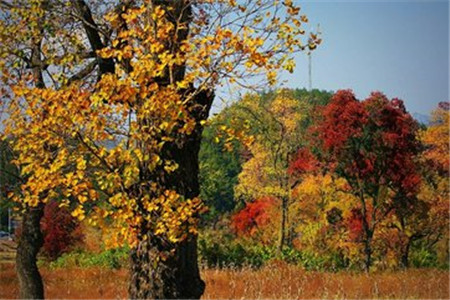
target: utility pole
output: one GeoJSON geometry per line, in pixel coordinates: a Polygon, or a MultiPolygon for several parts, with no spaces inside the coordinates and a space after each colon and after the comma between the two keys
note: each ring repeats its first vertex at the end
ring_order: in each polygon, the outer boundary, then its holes
{"type": "Polygon", "coordinates": [[[312,91],[312,53],[310,50],[308,53],[308,65],[309,81],[309,91],[312,91]]]}

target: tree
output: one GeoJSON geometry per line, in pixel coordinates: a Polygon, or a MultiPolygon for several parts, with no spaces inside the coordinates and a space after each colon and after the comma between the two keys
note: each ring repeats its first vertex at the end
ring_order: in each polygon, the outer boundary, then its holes
{"type": "MultiPolygon", "coordinates": [[[[205,128],[200,153],[200,166],[201,198],[208,206],[209,210],[206,218],[215,222],[221,216],[237,207],[245,207],[244,199],[234,198],[234,189],[238,182],[238,176],[242,169],[242,164],[251,158],[251,153],[246,145],[252,142],[251,138],[260,131],[261,127],[258,122],[251,122],[253,116],[243,108],[241,101],[236,101],[222,110],[219,114],[210,120],[205,128]],[[243,133],[238,137],[234,136],[233,131],[238,134],[243,133]]],[[[317,90],[309,91],[305,89],[289,89],[288,93],[299,103],[307,103],[303,109],[309,108],[302,114],[303,118],[299,122],[299,132],[305,131],[312,122],[315,113],[313,107],[326,104],[331,97],[331,93],[317,90]]],[[[260,92],[261,101],[274,101],[276,91],[260,92]]]]}
{"type": "Polygon", "coordinates": [[[224,124],[230,125],[231,117],[233,113],[232,109],[225,108],[221,113],[210,120],[204,130],[199,155],[199,163],[200,197],[204,203],[208,206],[208,212],[202,216],[205,220],[207,224],[215,225],[224,214],[229,213],[235,208],[236,204],[234,197],[234,188],[238,181],[238,175],[241,171],[243,148],[238,141],[233,141],[233,147],[227,151],[224,140],[219,139],[219,143],[216,142],[217,135],[221,133],[220,126],[224,126],[224,124]]]}
{"type": "Polygon", "coordinates": [[[427,147],[424,153],[424,156],[428,163],[432,165],[435,170],[441,175],[448,175],[450,171],[450,159],[448,155],[449,151],[449,145],[447,142],[449,138],[449,102],[440,102],[437,107],[432,113],[430,125],[421,134],[421,139],[427,147]]]}
{"type": "MultiPolygon", "coordinates": [[[[204,122],[208,116],[217,86],[227,84],[253,88],[260,78],[272,85],[276,83],[277,72],[283,69],[292,71],[294,64],[291,53],[314,47],[321,41],[313,34],[304,45],[300,39],[305,33],[301,26],[308,21],[290,1],[183,0],[165,1],[161,0],[106,2],[95,7],[82,0],[71,1],[1,2],[6,11],[1,18],[2,81],[7,87],[10,118],[6,122],[5,134],[14,137],[12,146],[17,155],[15,161],[25,179],[21,192],[14,197],[27,211],[23,217],[34,216],[24,227],[24,238],[37,234],[44,204],[54,199],[62,199],[59,204],[73,207],[72,215],[108,230],[112,247],[128,242],[132,246],[129,294],[131,298],[200,298],[205,285],[200,277],[197,262],[195,229],[202,206],[199,199],[198,154],[204,122]],[[36,75],[33,81],[26,66],[36,75]]],[[[35,253],[41,244],[37,238],[27,264],[18,265],[19,274],[35,264],[35,253]]],[[[22,298],[44,297],[41,290],[22,292],[22,298]]],[[[36,285],[41,282],[34,276],[36,285]]]]}
{"type": "Polygon", "coordinates": [[[289,163],[297,147],[302,141],[302,133],[300,129],[300,123],[306,111],[306,103],[294,99],[290,90],[280,90],[275,94],[273,99],[260,97],[256,95],[249,95],[239,102],[240,111],[244,112],[243,117],[249,122],[248,127],[253,129],[254,142],[248,147],[252,156],[242,167],[242,171],[239,175],[239,183],[235,189],[236,196],[245,198],[250,201],[263,197],[272,197],[280,199],[280,229],[278,247],[280,252],[287,243],[289,243],[290,227],[288,218],[289,214],[289,208],[292,203],[291,198],[291,190],[294,183],[288,171],[289,163]]]}
{"type": "Polygon", "coordinates": [[[406,111],[402,101],[397,99],[389,100],[382,94],[377,92],[371,94],[369,98],[361,102],[357,100],[351,91],[341,90],[334,95],[331,102],[324,108],[322,119],[314,129],[317,145],[316,154],[319,158],[328,168],[347,181],[354,196],[358,198],[362,222],[364,251],[366,256],[365,268],[368,272],[372,262],[372,241],[377,226],[391,211],[403,196],[410,197],[417,193],[417,188],[420,183],[420,176],[416,167],[415,157],[421,147],[416,138],[418,129],[418,125],[406,111]]]}
{"type": "Polygon", "coordinates": [[[345,179],[341,178],[336,178],[331,174],[322,174],[321,169],[317,168],[314,170],[310,167],[304,168],[305,165],[300,163],[302,161],[309,163],[311,159],[307,160],[299,157],[291,163],[291,168],[295,168],[297,176],[301,177],[300,183],[294,188],[293,195],[294,203],[292,206],[292,218],[296,223],[296,238],[294,241],[294,245],[304,252],[321,258],[334,257],[340,261],[333,261],[333,263],[345,264],[361,251],[355,242],[356,238],[352,235],[355,229],[350,225],[354,220],[354,208],[357,200],[349,191],[349,187],[345,179]],[[300,170],[304,170],[302,175],[299,174],[300,170]]]}
{"type": "Polygon", "coordinates": [[[11,209],[14,207],[12,201],[9,201],[8,196],[14,189],[17,189],[21,182],[21,179],[19,175],[16,167],[11,163],[12,155],[10,147],[8,147],[8,143],[0,141],[0,229],[5,231],[10,230],[9,225],[7,230],[5,226],[9,221],[11,209]]]}
{"type": "Polygon", "coordinates": [[[415,229],[421,236],[426,248],[430,250],[436,247],[437,243],[442,241],[441,253],[443,254],[441,259],[444,263],[448,261],[448,246],[449,230],[448,226],[449,218],[448,210],[449,202],[450,185],[448,180],[450,172],[450,159],[448,155],[450,150],[448,141],[450,137],[449,130],[449,102],[441,102],[433,112],[430,125],[420,133],[420,138],[425,146],[425,149],[421,156],[423,178],[418,198],[427,205],[428,209],[426,218],[416,225],[415,229]]]}
{"type": "Polygon", "coordinates": [[[425,240],[426,248],[431,249],[443,237],[448,236],[448,202],[449,186],[448,182],[449,168],[449,145],[447,142],[449,139],[449,112],[448,103],[441,102],[436,110],[433,111],[430,125],[426,129],[419,131],[419,138],[422,143],[424,148],[423,152],[419,153],[416,161],[420,168],[420,174],[422,178],[417,193],[407,195],[407,192],[401,190],[396,196],[397,198],[394,204],[393,215],[390,226],[398,230],[399,264],[403,267],[409,267],[409,253],[414,243],[425,240]]]}

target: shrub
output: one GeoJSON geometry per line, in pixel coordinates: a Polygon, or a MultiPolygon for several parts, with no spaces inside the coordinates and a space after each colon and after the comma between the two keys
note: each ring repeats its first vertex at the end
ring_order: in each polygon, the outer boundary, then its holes
{"type": "Polygon", "coordinates": [[[113,269],[119,269],[126,266],[128,261],[129,253],[129,247],[122,247],[124,248],[112,249],[103,251],[99,253],[94,253],[83,251],[75,251],[68,253],[64,254],[56,260],[50,263],[50,268],[82,267],[83,268],[95,266],[113,269]]]}
{"type": "Polygon", "coordinates": [[[200,236],[198,245],[199,253],[199,259],[204,266],[212,268],[213,267],[223,268],[248,266],[257,268],[261,266],[266,262],[274,258],[276,252],[274,247],[265,247],[243,239],[234,239],[233,235],[224,233],[220,231],[215,231],[213,232],[205,232],[200,236]]]}
{"type": "Polygon", "coordinates": [[[63,254],[73,250],[74,247],[83,241],[83,234],[79,222],[72,216],[67,208],[63,207],[59,207],[57,202],[49,202],[45,208],[43,217],[41,223],[41,227],[44,237],[43,253],[49,260],[55,260],[63,254]]]}

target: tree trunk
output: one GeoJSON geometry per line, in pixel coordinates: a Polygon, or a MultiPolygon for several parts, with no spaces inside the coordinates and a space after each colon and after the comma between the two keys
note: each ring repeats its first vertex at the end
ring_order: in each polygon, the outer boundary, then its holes
{"type": "MultiPolygon", "coordinates": [[[[197,256],[197,237],[189,233],[188,238],[181,242],[173,244],[147,233],[147,239],[141,239],[136,248],[131,251],[131,275],[129,289],[129,297],[133,299],[199,299],[204,292],[205,284],[200,277],[197,256]]],[[[200,191],[198,178],[199,168],[198,156],[203,128],[198,122],[207,118],[214,96],[212,92],[204,91],[197,95],[194,107],[191,112],[198,123],[193,133],[185,137],[183,144],[167,143],[161,153],[162,158],[175,161],[178,165],[177,170],[160,178],[168,189],[173,189],[187,199],[198,197],[200,191]]]]}
{"type": "Polygon", "coordinates": [[[286,243],[286,229],[287,225],[288,209],[288,205],[287,200],[284,196],[282,199],[282,208],[280,232],[280,237],[278,251],[280,255],[286,243]]]}
{"type": "Polygon", "coordinates": [[[44,208],[44,204],[40,203],[37,207],[29,207],[27,208],[22,220],[22,231],[19,238],[16,256],[16,269],[19,281],[20,289],[20,299],[43,299],[44,295],[43,282],[37,266],[37,255],[43,244],[43,236],[40,227],[40,222],[43,215],[44,208]]]}
{"type": "Polygon", "coordinates": [[[191,238],[175,245],[164,245],[163,241],[155,238],[146,240],[139,243],[138,247],[131,251],[131,274],[129,290],[129,297],[132,299],[199,299],[204,292],[205,284],[200,278],[197,260],[196,237],[191,238]],[[171,249],[175,250],[175,255],[170,253],[171,249]]]}
{"type": "Polygon", "coordinates": [[[406,269],[407,268],[409,267],[409,253],[410,247],[412,240],[411,238],[408,238],[408,240],[403,250],[401,255],[401,259],[400,263],[401,267],[406,269]]]}
{"type": "Polygon", "coordinates": [[[372,232],[366,232],[366,238],[364,242],[364,252],[366,256],[365,261],[365,272],[368,273],[369,273],[372,262],[372,250],[371,246],[372,232]]]}

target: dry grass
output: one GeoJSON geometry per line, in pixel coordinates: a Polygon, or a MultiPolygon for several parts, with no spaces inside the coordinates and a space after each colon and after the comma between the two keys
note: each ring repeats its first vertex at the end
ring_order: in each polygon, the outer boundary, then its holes
{"type": "Polygon", "coordinates": [[[402,299],[410,298],[427,299],[449,299],[449,272],[433,270],[410,270],[402,272],[371,274],[351,273],[347,272],[335,273],[307,272],[295,266],[279,263],[257,270],[205,270],[202,275],[208,285],[203,297],[210,299],[238,299],[242,298],[253,299],[337,299],[360,299],[379,298],[402,299]]]}
{"type": "MultiPolygon", "coordinates": [[[[373,274],[369,275],[344,272],[340,273],[329,273],[307,272],[297,267],[279,263],[257,270],[246,269],[242,270],[203,270],[202,275],[207,285],[204,298],[211,299],[299,299],[326,298],[330,299],[343,298],[363,299],[368,298],[377,298],[404,299],[408,298],[449,299],[449,272],[433,270],[410,270],[402,272],[373,274]]],[[[127,274],[125,270],[109,270],[97,268],[75,269],[42,270],[47,298],[98,299],[114,299],[127,297],[126,286],[127,274]]],[[[0,264],[0,298],[16,298],[18,294],[18,286],[13,265],[9,264],[0,264]]]]}

